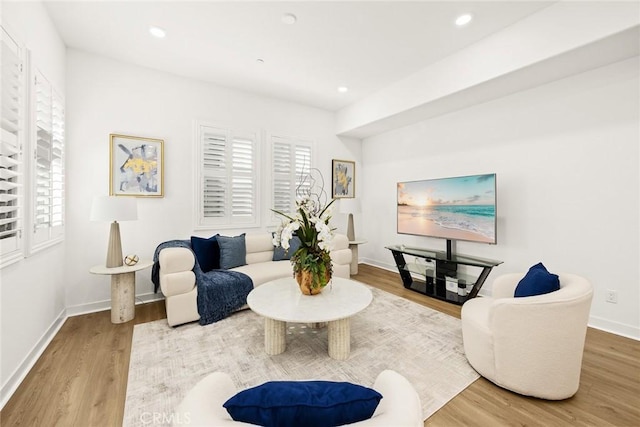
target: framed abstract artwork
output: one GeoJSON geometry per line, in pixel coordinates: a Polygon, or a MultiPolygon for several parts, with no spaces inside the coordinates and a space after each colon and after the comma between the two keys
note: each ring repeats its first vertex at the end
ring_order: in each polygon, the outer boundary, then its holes
{"type": "Polygon", "coordinates": [[[115,134],[110,134],[110,195],[119,196],[152,197],[164,197],[163,177],[163,140],[157,139],[115,134]]]}
{"type": "Polygon", "coordinates": [[[332,198],[355,198],[355,162],[353,161],[332,159],[332,198]]]}

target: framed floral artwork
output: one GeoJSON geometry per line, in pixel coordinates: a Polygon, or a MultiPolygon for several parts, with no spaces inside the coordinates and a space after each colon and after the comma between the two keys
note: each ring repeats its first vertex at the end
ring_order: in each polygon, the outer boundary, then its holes
{"type": "Polygon", "coordinates": [[[332,198],[355,198],[355,162],[353,161],[332,159],[332,198]]]}
{"type": "Polygon", "coordinates": [[[157,139],[115,134],[110,134],[110,195],[119,196],[152,197],[164,197],[163,177],[163,140],[157,139]]]}

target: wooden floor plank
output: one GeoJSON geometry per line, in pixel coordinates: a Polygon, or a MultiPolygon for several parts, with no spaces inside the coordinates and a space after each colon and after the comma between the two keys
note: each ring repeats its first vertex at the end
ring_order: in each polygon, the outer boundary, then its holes
{"type": "MultiPolygon", "coordinates": [[[[166,318],[163,301],[136,306],[136,316],[133,321],[119,325],[111,324],[109,311],[72,317],[67,320],[0,414],[0,426],[118,426],[122,423],[132,339],[133,325],[166,318]]],[[[589,328],[586,339],[580,390],[574,397],[563,401],[555,402],[521,396],[500,388],[483,378],[476,381],[424,422],[426,426],[640,426],[640,342],[589,328]]],[[[433,299],[403,288],[398,274],[363,264],[354,279],[455,317],[460,317],[460,306],[433,299]]]]}

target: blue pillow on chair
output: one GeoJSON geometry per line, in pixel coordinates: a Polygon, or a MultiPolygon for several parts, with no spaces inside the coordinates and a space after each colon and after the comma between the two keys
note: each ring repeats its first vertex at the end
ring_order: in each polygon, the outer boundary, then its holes
{"type": "Polygon", "coordinates": [[[201,269],[203,272],[207,272],[211,270],[220,268],[220,251],[217,239],[217,234],[208,239],[192,236],[191,237],[191,246],[195,254],[201,269]]]}
{"type": "Polygon", "coordinates": [[[217,240],[220,247],[220,269],[229,269],[241,266],[246,265],[246,250],[245,233],[238,236],[232,237],[218,235],[217,240]]]}
{"type": "Polygon", "coordinates": [[[301,242],[298,236],[293,236],[289,242],[290,247],[286,252],[282,246],[278,246],[274,248],[273,261],[290,260],[291,256],[298,250],[301,245],[301,242]]]}
{"type": "Polygon", "coordinates": [[[223,405],[234,420],[269,427],[284,426],[327,427],[353,423],[367,419],[373,415],[382,395],[373,389],[346,382],[314,381],[273,381],[239,392],[228,400],[223,405]]]}
{"type": "Polygon", "coordinates": [[[541,262],[530,268],[526,275],[520,281],[516,287],[514,297],[525,297],[546,294],[560,289],[559,279],[558,275],[550,273],[541,262]]]}

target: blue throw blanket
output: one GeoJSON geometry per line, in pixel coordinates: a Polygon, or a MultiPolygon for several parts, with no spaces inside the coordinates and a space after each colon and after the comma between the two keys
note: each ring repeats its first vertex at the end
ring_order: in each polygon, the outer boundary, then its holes
{"type": "MultiPolygon", "coordinates": [[[[244,305],[248,294],[253,288],[253,283],[250,277],[242,273],[225,270],[213,270],[205,273],[201,269],[197,259],[194,254],[195,261],[194,272],[196,277],[197,293],[197,307],[200,318],[199,324],[204,325],[216,322],[225,318],[244,305]]],[[[152,277],[156,294],[159,286],[159,254],[162,249],[170,247],[184,247],[191,250],[190,240],[172,240],[160,244],[155,251],[153,260],[152,277]]]]}

